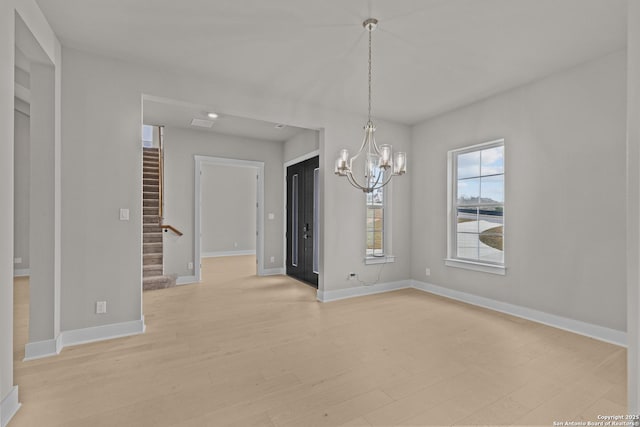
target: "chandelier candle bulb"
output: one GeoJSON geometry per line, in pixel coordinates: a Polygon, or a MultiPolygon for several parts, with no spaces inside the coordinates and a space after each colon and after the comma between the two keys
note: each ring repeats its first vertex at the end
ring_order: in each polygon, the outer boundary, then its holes
{"type": "Polygon", "coordinates": [[[391,162],[392,146],[388,144],[383,144],[379,146],[380,154],[380,165],[383,169],[387,169],[391,166],[391,162]]]}
{"type": "Polygon", "coordinates": [[[396,152],[395,154],[394,169],[394,174],[397,175],[401,175],[405,173],[406,173],[406,153],[404,152],[396,152]]]}

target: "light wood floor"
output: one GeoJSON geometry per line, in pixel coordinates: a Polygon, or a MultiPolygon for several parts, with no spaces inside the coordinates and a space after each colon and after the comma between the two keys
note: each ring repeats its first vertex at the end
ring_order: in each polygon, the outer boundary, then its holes
{"type": "Polygon", "coordinates": [[[57,357],[22,363],[26,335],[28,288],[26,279],[16,279],[15,381],[19,384],[22,407],[10,427],[165,426],[347,426],[496,425],[503,424],[551,426],[553,421],[596,420],[597,415],[626,414],[626,351],[622,348],[527,321],[440,298],[411,289],[324,304],[315,301],[315,289],[283,276],[256,278],[254,257],[207,258],[203,272],[206,279],[202,284],[145,292],[144,307],[147,332],[143,335],[67,348],[57,357]]]}

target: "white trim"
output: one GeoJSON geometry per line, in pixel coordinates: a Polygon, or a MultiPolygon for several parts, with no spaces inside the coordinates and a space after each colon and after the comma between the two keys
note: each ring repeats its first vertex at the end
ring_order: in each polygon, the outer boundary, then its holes
{"type": "Polygon", "coordinates": [[[18,398],[18,387],[16,384],[11,390],[4,399],[0,402],[0,427],[6,427],[16,413],[20,409],[21,405],[18,398]]]}
{"type": "Polygon", "coordinates": [[[197,276],[180,276],[176,278],[176,285],[184,285],[188,284],[199,283],[199,282],[196,277],[197,276]]]}
{"type": "Polygon", "coordinates": [[[245,250],[227,251],[201,252],[201,258],[227,257],[232,256],[252,255],[256,255],[256,249],[252,250],[245,250]]]}
{"type": "Polygon", "coordinates": [[[30,269],[14,269],[14,277],[25,277],[30,276],[30,269]]]}
{"type": "Polygon", "coordinates": [[[66,347],[93,342],[106,340],[140,334],[145,332],[144,316],[139,320],[117,323],[79,329],[64,331],[61,333],[62,339],[62,346],[66,347]]]}
{"type": "Polygon", "coordinates": [[[502,265],[498,265],[482,263],[459,259],[451,259],[447,258],[445,261],[445,265],[451,267],[459,268],[488,273],[500,275],[506,275],[506,267],[502,265]]]}
{"type": "Polygon", "coordinates": [[[625,347],[627,340],[625,332],[555,315],[528,308],[446,288],[428,283],[412,280],[412,287],[418,290],[456,300],[529,320],[596,339],[602,341],[625,347]]]}
{"type": "Polygon", "coordinates": [[[317,300],[321,302],[327,302],[350,298],[387,292],[403,289],[411,287],[411,280],[403,280],[392,282],[382,283],[371,285],[366,285],[353,287],[342,289],[325,291],[321,290],[317,290],[317,300]]]}
{"type": "Polygon", "coordinates": [[[263,263],[264,257],[264,162],[196,155],[194,157],[195,164],[194,173],[195,177],[194,236],[194,275],[197,282],[201,281],[201,259],[202,255],[201,244],[201,200],[202,196],[201,185],[201,170],[203,165],[221,165],[228,166],[252,168],[256,169],[257,179],[257,185],[256,200],[257,204],[256,227],[256,262],[258,275],[263,275],[264,267],[263,263]]]}
{"type": "Polygon", "coordinates": [[[286,271],[285,272],[285,268],[273,268],[269,269],[262,269],[262,271],[258,274],[261,276],[281,275],[284,275],[286,271]]]}
{"type": "Polygon", "coordinates": [[[386,264],[384,263],[394,263],[396,257],[393,255],[387,255],[378,257],[374,256],[369,256],[365,257],[364,262],[365,265],[386,264]]]}
{"type": "Polygon", "coordinates": [[[28,361],[53,356],[58,355],[62,349],[62,338],[59,334],[58,337],[54,339],[45,340],[27,343],[25,346],[25,356],[23,361],[28,361]]]}
{"type": "Polygon", "coordinates": [[[320,154],[319,150],[314,150],[314,151],[307,153],[295,158],[285,162],[284,164],[285,174],[286,176],[286,168],[289,166],[299,163],[317,156],[320,154]]]}
{"type": "Polygon", "coordinates": [[[543,312],[536,310],[475,295],[415,280],[403,280],[394,282],[382,283],[369,286],[361,286],[328,291],[317,290],[317,299],[321,302],[328,302],[343,299],[393,291],[407,288],[411,288],[455,300],[533,321],[539,323],[620,346],[627,347],[627,334],[623,331],[613,329],[543,312]]]}
{"type": "MultiPolygon", "coordinates": [[[[320,150],[315,150],[284,162],[283,167],[283,231],[283,256],[282,261],[283,265],[282,270],[284,272],[279,274],[286,274],[287,248],[287,238],[286,234],[287,230],[287,168],[292,165],[305,161],[317,156],[320,157],[320,150]]],[[[318,281],[320,284],[320,273],[318,273],[318,281]]]]}
{"type": "Polygon", "coordinates": [[[71,330],[61,332],[56,339],[52,339],[29,343],[25,347],[25,357],[22,361],[28,361],[58,355],[64,347],[129,336],[145,333],[144,315],[141,320],[109,324],[100,326],[71,330]]]}
{"type": "MultiPolygon", "coordinates": [[[[469,261],[464,259],[457,258],[456,254],[457,246],[457,220],[456,216],[457,212],[457,156],[461,154],[502,146],[504,156],[506,152],[506,148],[505,137],[493,140],[460,148],[447,151],[447,257],[444,264],[451,267],[457,267],[471,270],[504,275],[506,270],[498,268],[506,265],[506,252],[503,256],[503,263],[499,265],[480,262],[469,261]]],[[[506,210],[506,196],[507,184],[506,179],[503,182],[503,195],[504,199],[502,203],[503,210],[503,228],[506,224],[506,216],[504,213],[506,210]]],[[[507,168],[506,157],[504,157],[503,176],[506,176],[507,168]]],[[[503,240],[504,242],[505,236],[503,231],[503,240]]]]}

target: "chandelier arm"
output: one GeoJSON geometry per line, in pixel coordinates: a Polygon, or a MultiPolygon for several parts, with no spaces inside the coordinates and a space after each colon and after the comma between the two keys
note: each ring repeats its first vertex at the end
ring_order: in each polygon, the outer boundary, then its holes
{"type": "Polygon", "coordinates": [[[361,186],[355,179],[351,173],[349,173],[346,175],[349,183],[354,187],[361,190],[365,190],[366,187],[361,186]]]}
{"type": "MultiPolygon", "coordinates": [[[[353,162],[353,160],[357,159],[363,152],[367,144],[368,138],[368,134],[365,134],[365,136],[363,139],[363,141],[358,151],[355,155],[351,157],[350,162],[353,162]]],[[[352,163],[349,165],[352,166],[352,163]]]]}

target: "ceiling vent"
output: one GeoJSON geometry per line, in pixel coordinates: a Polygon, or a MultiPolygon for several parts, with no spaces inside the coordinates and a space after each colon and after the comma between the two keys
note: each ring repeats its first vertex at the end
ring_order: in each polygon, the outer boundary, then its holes
{"type": "Polygon", "coordinates": [[[194,118],[191,122],[191,125],[197,127],[207,128],[211,128],[215,122],[208,120],[194,118]]]}

